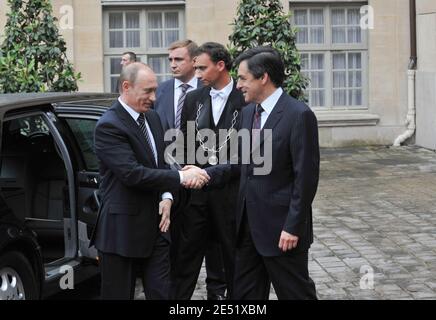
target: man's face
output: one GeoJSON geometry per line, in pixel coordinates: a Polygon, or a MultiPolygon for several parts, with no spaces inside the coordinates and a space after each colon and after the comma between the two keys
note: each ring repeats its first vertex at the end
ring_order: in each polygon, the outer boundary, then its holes
{"type": "Polygon", "coordinates": [[[156,99],[155,93],[158,85],[156,77],[153,71],[149,69],[141,69],[138,73],[137,78],[135,83],[133,84],[127,81],[124,81],[123,86],[123,97],[125,97],[124,101],[136,111],[140,113],[146,112],[151,108],[156,99]]]}
{"type": "Polygon", "coordinates": [[[206,86],[214,87],[214,86],[219,78],[220,74],[225,67],[223,61],[219,61],[218,63],[215,63],[211,60],[209,55],[205,53],[202,53],[193,60],[195,60],[194,64],[195,72],[196,77],[206,86]]]}
{"type": "Polygon", "coordinates": [[[121,61],[120,63],[122,67],[124,67],[131,63],[132,61],[130,59],[130,55],[126,54],[122,56],[121,61]]]}
{"type": "Polygon", "coordinates": [[[239,66],[238,71],[238,76],[237,87],[243,94],[246,103],[250,103],[252,102],[256,103],[260,103],[263,101],[259,101],[262,93],[263,88],[262,83],[262,79],[255,79],[253,75],[249,72],[248,67],[246,61],[242,61],[239,66]]]}
{"type": "Polygon", "coordinates": [[[190,56],[187,48],[185,46],[181,48],[177,48],[169,52],[169,60],[172,74],[174,78],[178,79],[183,82],[187,82],[193,78],[195,73],[194,66],[194,61],[190,56]]]}

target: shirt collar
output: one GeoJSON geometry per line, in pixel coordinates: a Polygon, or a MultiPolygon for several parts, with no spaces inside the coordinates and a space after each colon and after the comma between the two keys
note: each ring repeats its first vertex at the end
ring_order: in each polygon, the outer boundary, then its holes
{"type": "Polygon", "coordinates": [[[277,103],[279,99],[283,92],[283,88],[279,87],[267,98],[261,103],[261,105],[264,111],[269,115],[272,111],[274,107],[277,103]]]}
{"type": "Polygon", "coordinates": [[[139,113],[129,106],[124,102],[122,100],[120,96],[118,99],[118,100],[120,103],[124,108],[130,115],[135,121],[136,123],[139,117],[139,113]]]}
{"type": "Polygon", "coordinates": [[[231,78],[229,83],[222,89],[221,90],[217,90],[213,88],[211,88],[211,95],[215,95],[219,93],[223,97],[221,98],[227,99],[228,97],[231,93],[233,89],[234,83],[233,78],[231,78]]]}
{"type": "MultiPolygon", "coordinates": [[[[186,84],[190,85],[191,88],[195,89],[197,88],[198,80],[195,76],[186,84]]],[[[180,80],[175,78],[174,84],[174,88],[177,89],[183,84],[185,84],[180,80]]]]}

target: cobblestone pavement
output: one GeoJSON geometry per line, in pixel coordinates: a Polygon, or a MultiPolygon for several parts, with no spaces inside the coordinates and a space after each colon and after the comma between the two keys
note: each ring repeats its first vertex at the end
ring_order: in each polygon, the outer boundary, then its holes
{"type": "MultiPolygon", "coordinates": [[[[360,147],[362,148],[321,149],[321,173],[319,187],[314,204],[314,230],[315,240],[310,252],[310,274],[316,284],[319,299],[436,299],[436,153],[416,147],[389,148],[385,147],[360,147]]],[[[205,271],[203,266],[193,299],[206,299],[205,271]]],[[[270,299],[277,299],[272,289],[270,299]]]]}

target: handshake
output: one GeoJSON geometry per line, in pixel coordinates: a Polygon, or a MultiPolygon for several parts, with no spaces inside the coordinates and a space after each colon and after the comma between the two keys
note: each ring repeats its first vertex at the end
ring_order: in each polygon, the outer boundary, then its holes
{"type": "Polygon", "coordinates": [[[210,178],[206,171],[205,170],[193,165],[188,165],[184,167],[179,171],[181,174],[181,183],[185,188],[196,189],[200,189],[206,184],[209,182],[210,178]]]}

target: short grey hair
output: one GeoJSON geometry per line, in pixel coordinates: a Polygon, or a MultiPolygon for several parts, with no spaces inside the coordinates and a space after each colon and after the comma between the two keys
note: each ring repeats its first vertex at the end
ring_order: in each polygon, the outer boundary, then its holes
{"type": "Polygon", "coordinates": [[[138,73],[141,70],[152,70],[147,64],[140,62],[135,62],[130,64],[123,68],[119,77],[119,93],[122,94],[123,90],[122,85],[124,81],[127,81],[134,85],[136,81],[138,73]]]}

